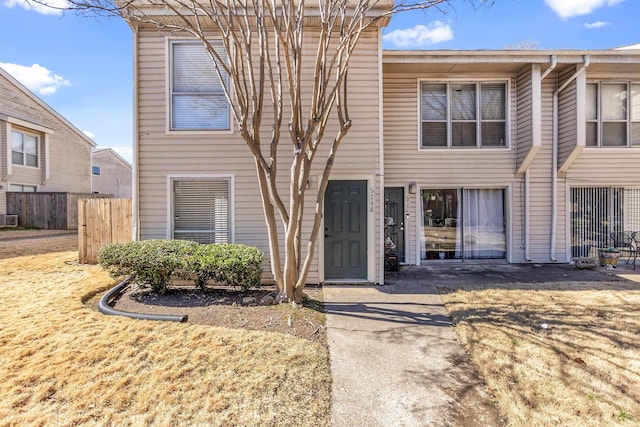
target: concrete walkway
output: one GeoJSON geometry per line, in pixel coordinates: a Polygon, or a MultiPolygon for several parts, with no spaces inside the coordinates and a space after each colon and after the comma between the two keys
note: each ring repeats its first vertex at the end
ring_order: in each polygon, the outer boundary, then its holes
{"type": "Polygon", "coordinates": [[[435,287],[427,281],[414,280],[394,280],[392,284],[380,286],[326,285],[323,289],[327,314],[328,337],[333,384],[332,427],[349,426],[493,426],[502,424],[494,406],[487,396],[462,347],[457,341],[449,318],[435,287]]]}

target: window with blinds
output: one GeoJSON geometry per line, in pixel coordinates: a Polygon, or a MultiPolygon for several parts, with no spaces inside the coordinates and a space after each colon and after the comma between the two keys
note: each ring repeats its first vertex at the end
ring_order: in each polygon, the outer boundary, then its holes
{"type": "Polygon", "coordinates": [[[588,83],[586,87],[586,146],[601,147],[617,147],[640,146],[640,84],[633,82],[601,82],[599,83],[588,83]]]}
{"type": "Polygon", "coordinates": [[[173,180],[173,234],[176,239],[192,240],[202,243],[231,243],[231,235],[230,181],[226,179],[218,179],[214,180],[173,180]]]}
{"type": "Polygon", "coordinates": [[[420,102],[421,126],[421,148],[444,147],[506,147],[506,83],[498,82],[437,83],[423,82],[421,86],[420,102]]]}
{"type": "MultiPolygon", "coordinates": [[[[228,87],[228,76],[222,69],[222,82],[215,70],[213,60],[201,42],[193,41],[173,41],[170,46],[171,50],[170,103],[170,130],[230,130],[230,114],[229,105],[223,89],[224,86],[228,87]]],[[[227,59],[220,42],[211,42],[223,61],[227,59]]]]}

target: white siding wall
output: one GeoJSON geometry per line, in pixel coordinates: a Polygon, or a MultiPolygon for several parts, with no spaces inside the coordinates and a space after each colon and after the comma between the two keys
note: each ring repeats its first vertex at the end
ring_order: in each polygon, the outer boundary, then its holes
{"type": "MultiPolygon", "coordinates": [[[[173,133],[166,134],[166,90],[167,64],[166,53],[167,43],[166,34],[158,31],[141,29],[138,34],[138,94],[139,205],[140,239],[169,238],[171,225],[168,215],[170,197],[166,176],[173,175],[188,176],[214,174],[234,176],[235,186],[232,190],[235,195],[235,242],[256,245],[267,254],[264,266],[265,277],[269,278],[267,233],[264,222],[253,157],[238,133],[201,135],[173,133]]],[[[374,31],[364,36],[350,66],[349,111],[354,125],[341,145],[333,171],[333,178],[373,178],[376,213],[374,228],[378,229],[380,221],[379,133],[378,56],[378,34],[374,31]]],[[[289,134],[283,129],[280,151],[280,177],[283,194],[287,194],[286,180],[289,170],[287,162],[291,148],[287,140],[289,134]]],[[[316,247],[316,254],[308,282],[313,283],[323,279],[319,267],[322,245],[316,247]]],[[[304,87],[310,87],[312,71],[310,62],[304,69],[304,87]]],[[[375,263],[381,262],[381,242],[376,232],[375,249],[375,263]]],[[[313,217],[313,199],[309,196],[306,206],[307,219],[313,217]]],[[[314,176],[319,174],[324,152],[317,155],[314,176]]],[[[335,134],[336,126],[332,124],[325,134],[326,142],[335,134]]],[[[265,121],[264,136],[269,135],[269,123],[265,121]]],[[[308,232],[312,225],[309,221],[303,228],[308,232]]],[[[380,274],[376,273],[374,281],[382,281],[380,274]]]]}

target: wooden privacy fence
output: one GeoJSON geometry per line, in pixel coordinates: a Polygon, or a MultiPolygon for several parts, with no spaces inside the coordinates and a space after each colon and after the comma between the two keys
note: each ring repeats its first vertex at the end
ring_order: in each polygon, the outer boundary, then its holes
{"type": "Polygon", "coordinates": [[[42,229],[77,230],[78,220],[78,200],[85,198],[97,198],[112,197],[103,195],[84,193],[52,192],[6,192],[6,198],[7,214],[11,214],[18,215],[18,225],[25,227],[33,227],[42,229]]]}
{"type": "Polygon", "coordinates": [[[132,206],[131,199],[78,199],[78,239],[79,263],[94,264],[98,263],[98,254],[100,249],[107,244],[128,242],[132,240],[132,206]]]}

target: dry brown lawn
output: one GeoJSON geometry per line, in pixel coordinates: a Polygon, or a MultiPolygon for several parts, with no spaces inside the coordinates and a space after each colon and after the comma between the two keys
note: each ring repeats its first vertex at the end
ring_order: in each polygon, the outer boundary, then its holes
{"type": "Polygon", "coordinates": [[[640,425],[640,283],[613,278],[609,282],[577,283],[514,284],[511,288],[491,286],[450,288],[444,290],[442,297],[453,319],[459,339],[468,349],[476,366],[487,382],[488,388],[511,426],[583,426],[640,425]]]}
{"type": "MultiPolygon", "coordinates": [[[[32,256],[0,255],[0,280],[2,316],[0,338],[0,424],[14,426],[37,425],[253,425],[323,426],[330,423],[330,375],[327,350],[322,344],[281,334],[177,323],[142,321],[102,315],[86,302],[113,285],[113,281],[97,266],[77,265],[77,251],[68,251],[32,256]]],[[[37,248],[45,245],[44,241],[33,240],[31,244],[37,248]]],[[[8,242],[0,241],[0,252],[7,251],[8,242]]],[[[11,242],[12,251],[24,251],[11,242]]]]}

